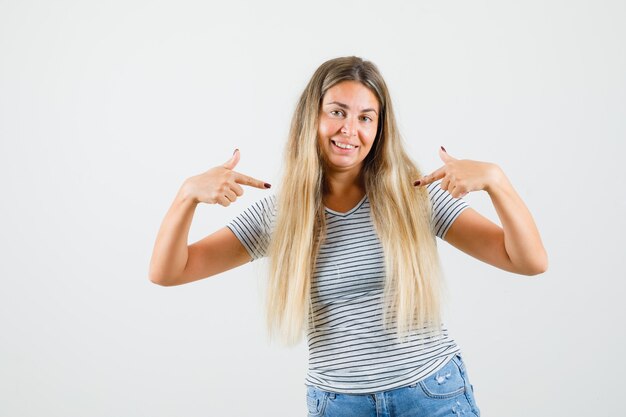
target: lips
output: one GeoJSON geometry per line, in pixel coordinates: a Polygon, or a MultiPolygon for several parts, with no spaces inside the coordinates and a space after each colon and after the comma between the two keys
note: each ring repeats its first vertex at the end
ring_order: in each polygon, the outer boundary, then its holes
{"type": "Polygon", "coordinates": [[[331,140],[335,148],[340,149],[344,151],[350,151],[355,149],[358,148],[358,145],[342,142],[334,141],[336,140],[331,140]],[[351,147],[345,147],[339,146],[341,145],[346,146],[344,145],[348,145],[351,147]]]}

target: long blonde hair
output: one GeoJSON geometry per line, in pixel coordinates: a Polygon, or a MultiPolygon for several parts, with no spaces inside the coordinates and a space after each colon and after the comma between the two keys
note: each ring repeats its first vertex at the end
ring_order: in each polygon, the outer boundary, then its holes
{"type": "Polygon", "coordinates": [[[281,188],[277,195],[277,217],[268,249],[269,273],[266,302],[266,316],[270,340],[276,331],[286,345],[300,342],[304,329],[309,330],[311,306],[311,282],[317,254],[325,235],[325,214],[323,202],[324,178],[323,162],[318,144],[318,123],[321,103],[326,91],[337,83],[348,80],[361,82],[374,93],[380,103],[380,111],[377,135],[371,150],[364,161],[362,174],[370,204],[373,223],[385,254],[385,274],[383,319],[386,330],[396,326],[396,336],[399,341],[418,328],[429,327],[437,332],[440,321],[440,301],[441,275],[435,239],[431,225],[431,211],[427,189],[413,187],[413,181],[421,176],[420,171],[406,153],[397,127],[387,86],[375,65],[358,57],[341,57],[324,62],[315,72],[301,95],[292,119],[288,140],[284,152],[284,170],[281,188]]]}

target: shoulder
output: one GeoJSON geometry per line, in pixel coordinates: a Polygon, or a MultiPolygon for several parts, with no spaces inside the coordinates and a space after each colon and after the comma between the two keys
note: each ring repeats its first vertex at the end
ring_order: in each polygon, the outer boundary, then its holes
{"type": "Polygon", "coordinates": [[[430,201],[434,208],[451,205],[452,204],[465,204],[464,198],[456,198],[451,195],[448,191],[441,188],[441,184],[442,180],[438,180],[427,185],[427,189],[430,201]]]}
{"type": "Polygon", "coordinates": [[[277,206],[277,197],[276,193],[273,193],[256,200],[249,205],[246,210],[248,212],[271,214],[275,213],[277,206]]]}
{"type": "Polygon", "coordinates": [[[456,219],[463,211],[469,207],[465,199],[453,197],[447,190],[444,190],[440,187],[441,179],[427,185],[428,192],[431,206],[431,219],[433,226],[433,230],[436,236],[444,239],[448,230],[456,219]]]}
{"type": "Polygon", "coordinates": [[[253,205],[268,211],[275,211],[277,206],[277,195],[276,193],[272,193],[257,200],[251,205],[253,205]]]}
{"type": "Polygon", "coordinates": [[[276,216],[277,200],[276,193],[265,196],[252,202],[246,207],[233,219],[232,223],[239,223],[249,225],[262,225],[266,226],[271,224],[276,216]]]}
{"type": "Polygon", "coordinates": [[[437,198],[441,198],[445,197],[446,191],[442,189],[440,187],[442,180],[438,180],[431,183],[426,186],[429,196],[432,200],[437,198]]]}

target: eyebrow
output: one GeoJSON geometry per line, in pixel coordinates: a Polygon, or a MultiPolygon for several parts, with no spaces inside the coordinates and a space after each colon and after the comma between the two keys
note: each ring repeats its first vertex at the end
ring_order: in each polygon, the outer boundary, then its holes
{"type": "MultiPolygon", "coordinates": [[[[349,106],[343,103],[335,101],[327,103],[324,105],[330,105],[334,104],[339,106],[340,107],[345,109],[349,109],[349,106]]],[[[362,112],[373,112],[376,114],[377,114],[376,110],[372,108],[366,108],[368,109],[363,109],[362,112]]]]}

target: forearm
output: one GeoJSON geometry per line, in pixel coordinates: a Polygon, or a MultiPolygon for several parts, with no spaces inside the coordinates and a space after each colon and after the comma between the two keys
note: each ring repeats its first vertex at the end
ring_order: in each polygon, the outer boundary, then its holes
{"type": "Polygon", "coordinates": [[[152,282],[162,285],[167,285],[167,282],[184,271],[188,257],[188,236],[197,203],[194,199],[187,195],[183,186],[178,192],[174,201],[166,214],[158,232],[150,263],[149,277],[152,282]]]}
{"type": "Polygon", "coordinates": [[[530,212],[504,173],[498,166],[494,164],[494,179],[485,190],[489,195],[502,225],[504,233],[504,245],[511,262],[519,273],[533,275],[544,272],[547,268],[548,261],[546,252],[543,246],[540,235],[530,212]]]}

